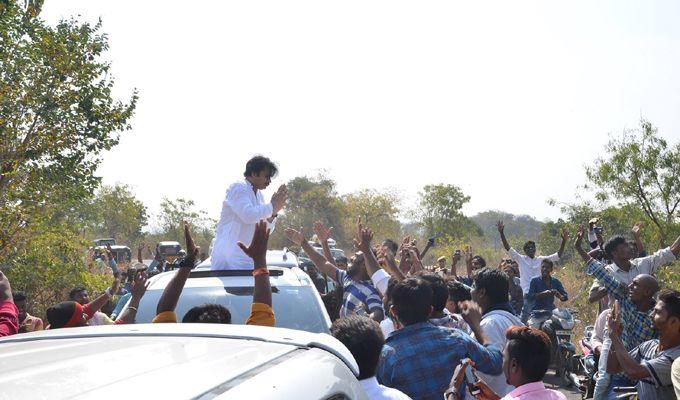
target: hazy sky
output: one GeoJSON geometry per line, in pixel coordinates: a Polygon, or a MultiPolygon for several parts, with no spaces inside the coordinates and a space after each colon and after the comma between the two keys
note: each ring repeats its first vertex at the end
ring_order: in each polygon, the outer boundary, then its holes
{"type": "Polygon", "coordinates": [[[101,16],[111,47],[108,54],[117,83],[117,95],[126,96],[135,88],[141,92],[132,131],[124,133],[120,145],[106,154],[99,172],[105,183],[123,182],[132,186],[139,198],[155,211],[162,197],[188,197],[217,218],[226,186],[241,175],[246,161],[256,152],[269,156],[280,165],[281,176],[273,185],[324,167],[336,181],[341,194],[367,187],[396,187],[411,206],[419,189],[426,183],[454,183],[472,198],[465,211],[470,214],[489,209],[531,214],[541,219],[559,217],[559,210],[546,204],[548,197],[569,201],[584,178],[583,165],[601,153],[609,135],[636,126],[641,115],[651,120],[671,142],[680,139],[680,1],[465,2],[443,1],[235,1],[219,2],[46,0],[42,17],[52,22],[72,15],[92,22],[101,16]]]}

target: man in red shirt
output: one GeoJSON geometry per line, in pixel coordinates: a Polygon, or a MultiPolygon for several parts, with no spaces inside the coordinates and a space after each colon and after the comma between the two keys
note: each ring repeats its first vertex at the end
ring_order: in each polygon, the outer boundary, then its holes
{"type": "Polygon", "coordinates": [[[6,276],[0,270],[0,337],[8,336],[16,334],[19,328],[18,315],[18,311],[13,301],[12,293],[10,283],[6,276]]]}

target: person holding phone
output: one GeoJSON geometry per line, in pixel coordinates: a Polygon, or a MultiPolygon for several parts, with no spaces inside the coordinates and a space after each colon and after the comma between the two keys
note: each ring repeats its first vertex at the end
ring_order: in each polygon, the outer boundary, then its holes
{"type": "Polygon", "coordinates": [[[458,400],[462,398],[463,385],[467,387],[477,400],[566,400],[565,396],[558,391],[546,388],[542,381],[549,367],[551,343],[549,337],[540,330],[524,326],[513,326],[506,331],[507,342],[503,352],[503,372],[507,379],[507,383],[515,387],[511,392],[499,394],[493,391],[483,380],[478,378],[472,369],[475,364],[469,360],[463,360],[456,368],[452,377],[449,387],[444,393],[444,400],[458,400]]]}

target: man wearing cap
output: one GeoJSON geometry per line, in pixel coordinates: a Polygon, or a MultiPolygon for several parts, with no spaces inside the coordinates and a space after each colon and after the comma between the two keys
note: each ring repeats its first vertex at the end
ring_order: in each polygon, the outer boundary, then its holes
{"type": "Polygon", "coordinates": [[[497,226],[504,247],[508,253],[510,258],[518,263],[520,275],[520,283],[524,296],[524,302],[521,315],[522,322],[526,323],[529,317],[530,312],[534,303],[527,298],[531,280],[541,275],[541,265],[544,258],[554,262],[558,261],[564,252],[565,246],[568,239],[568,231],[563,228],[562,235],[562,241],[558,251],[548,256],[536,256],[536,244],[532,241],[528,241],[523,245],[524,255],[520,254],[513,248],[509,244],[504,233],[504,225],[503,221],[498,221],[497,226]]]}

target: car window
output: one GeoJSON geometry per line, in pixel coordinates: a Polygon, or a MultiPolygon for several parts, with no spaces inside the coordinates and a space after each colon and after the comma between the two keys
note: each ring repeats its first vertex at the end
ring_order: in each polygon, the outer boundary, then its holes
{"type": "MultiPolygon", "coordinates": [[[[327,321],[324,317],[325,310],[322,303],[318,301],[311,286],[282,286],[273,288],[272,301],[277,327],[296,329],[316,333],[328,333],[327,321]]],[[[250,307],[252,303],[252,287],[199,287],[197,288],[185,288],[181,295],[176,309],[176,313],[180,321],[192,307],[208,303],[216,303],[224,306],[231,312],[233,324],[244,324],[250,313],[250,307]]],[[[158,300],[162,294],[162,290],[149,290],[142,299],[136,319],[137,323],[149,323],[155,317],[158,300]]]]}

